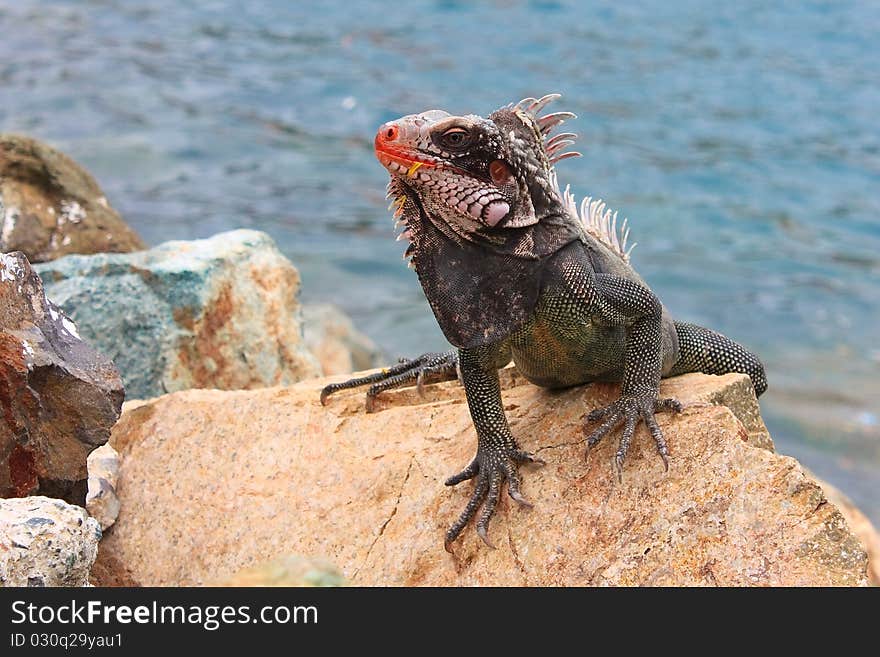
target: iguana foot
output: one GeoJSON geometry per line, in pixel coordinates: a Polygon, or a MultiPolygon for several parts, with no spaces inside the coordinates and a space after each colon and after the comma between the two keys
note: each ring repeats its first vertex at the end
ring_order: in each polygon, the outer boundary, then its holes
{"type": "Polygon", "coordinates": [[[413,360],[403,360],[396,365],[366,376],[352,379],[339,383],[329,384],[322,389],[320,397],[321,404],[325,405],[330,395],[341,390],[350,389],[370,384],[366,397],[366,412],[373,412],[375,399],[383,391],[405,386],[415,382],[421,394],[424,383],[451,380],[457,377],[458,354],[456,349],[441,353],[426,353],[413,360]]]}
{"type": "Polygon", "coordinates": [[[668,459],[668,447],[654,413],[667,410],[678,412],[682,410],[682,404],[673,398],[659,399],[653,394],[623,395],[616,401],[606,407],[594,410],[585,417],[585,423],[591,423],[603,420],[605,421],[587,437],[586,457],[591,449],[608,433],[624,422],[624,428],[614,462],[618,480],[622,482],[622,466],[638,421],[643,420],[650,431],[667,471],[669,466],[668,459]]]}
{"type": "Polygon", "coordinates": [[[452,544],[482,505],[482,511],[476,525],[476,531],[485,544],[491,548],[495,547],[488,538],[488,526],[500,497],[502,484],[506,479],[509,494],[520,506],[531,508],[531,504],[525,499],[520,490],[521,480],[518,470],[519,465],[525,463],[535,463],[543,465],[544,461],[527,452],[520,450],[515,444],[510,448],[493,448],[485,451],[479,450],[472,462],[461,472],[451,477],[444,483],[449,487],[469,479],[476,478],[475,489],[468,503],[458,519],[447,531],[444,544],[446,551],[452,553],[452,544]]]}

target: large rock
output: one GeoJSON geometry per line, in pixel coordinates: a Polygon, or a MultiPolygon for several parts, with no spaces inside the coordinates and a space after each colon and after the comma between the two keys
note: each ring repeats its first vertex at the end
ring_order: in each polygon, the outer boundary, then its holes
{"type": "Polygon", "coordinates": [[[880,534],[869,519],[847,496],[834,486],[824,480],[816,479],[823,489],[829,501],[833,503],[841,512],[851,530],[865,549],[868,557],[868,582],[873,586],[880,586],[880,534]]]}
{"type": "Polygon", "coordinates": [[[42,284],[22,253],[0,254],[0,412],[0,497],[16,497],[39,493],[62,498],[81,505],[85,502],[88,453],[106,442],[119,415],[124,395],[121,378],[113,363],[81,339],[73,322],[45,296],[42,284]]]}
{"type": "Polygon", "coordinates": [[[40,496],[0,500],[0,587],[19,586],[87,586],[89,571],[96,557],[101,531],[97,521],[89,517],[81,507],[68,504],[61,500],[40,496]]]}
{"type": "Polygon", "coordinates": [[[297,295],[300,283],[298,272],[264,232],[237,230],[202,240],[167,242],[148,251],[126,254],[106,254],[67,257],[36,267],[46,284],[48,295],[75,319],[82,335],[113,357],[123,376],[129,398],[145,398],[188,388],[242,389],[287,384],[318,374],[319,365],[303,344],[297,295]]]}
{"type": "Polygon", "coordinates": [[[0,134],[0,251],[23,251],[31,262],[48,261],[71,253],[127,252],[145,248],[144,243],[111,206],[91,175],[64,154],[36,140],[18,135],[0,134]]]}
{"type": "Polygon", "coordinates": [[[331,304],[309,304],[303,306],[304,339],[307,347],[315,355],[319,362],[324,375],[344,374],[381,366],[384,361],[381,351],[371,339],[356,329],[351,319],[339,308],[331,304]]]}
{"type": "Polygon", "coordinates": [[[484,547],[471,527],[455,545],[456,557],[443,552],[443,534],[467,502],[473,485],[445,488],[442,481],[470,461],[476,445],[462,389],[454,382],[430,386],[423,400],[411,389],[385,395],[377,413],[364,414],[362,391],[338,395],[322,408],[317,395],[327,380],[312,380],[287,388],[234,392],[188,391],[128,405],[110,440],[122,455],[120,516],[102,542],[102,552],[120,570],[116,580],[151,585],[196,585],[224,578],[267,559],[294,554],[328,557],[356,585],[865,585],[866,554],[840,514],[796,461],[768,450],[752,412],[758,405],[744,376],[688,375],[663,382],[662,396],[676,396],[690,405],[681,415],[660,418],[673,456],[667,473],[645,428],[638,429],[620,484],[610,465],[617,438],[603,441],[585,462],[581,419],[586,411],[615,399],[617,387],[603,384],[552,393],[526,383],[510,370],[503,371],[505,409],[523,446],[547,460],[543,468],[524,468],[524,491],[536,508],[523,511],[504,496],[489,532],[498,549],[484,547]],[[713,397],[745,411],[750,428],[727,407],[706,404],[713,397]]]}
{"type": "Polygon", "coordinates": [[[295,555],[284,556],[259,565],[242,570],[231,577],[217,582],[216,586],[243,587],[334,587],[346,585],[345,579],[334,565],[323,559],[306,558],[295,555]]]}

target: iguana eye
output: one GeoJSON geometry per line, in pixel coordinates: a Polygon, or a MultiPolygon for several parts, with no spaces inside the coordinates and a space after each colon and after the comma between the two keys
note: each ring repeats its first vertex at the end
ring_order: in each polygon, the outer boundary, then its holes
{"type": "Polygon", "coordinates": [[[461,148],[468,145],[471,140],[471,135],[466,129],[459,127],[451,127],[440,135],[440,142],[444,147],[455,148],[461,148]]]}

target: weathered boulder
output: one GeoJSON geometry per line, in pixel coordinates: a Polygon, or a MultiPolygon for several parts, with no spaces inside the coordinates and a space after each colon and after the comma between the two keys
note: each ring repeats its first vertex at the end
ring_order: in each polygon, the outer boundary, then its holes
{"type": "Polygon", "coordinates": [[[37,266],[50,297],[74,318],[83,336],[112,357],[122,373],[129,398],[145,398],[189,388],[246,389],[291,383],[317,374],[320,366],[303,344],[298,302],[299,274],[266,233],[238,229],[203,240],[167,242],[148,251],[126,254],[100,254],[89,256],[70,256],[37,266]]]}
{"type": "Polygon", "coordinates": [[[144,243],[111,206],[91,175],[67,156],[47,145],[29,137],[0,133],[0,251],[23,251],[31,262],[48,261],[71,253],[127,252],[145,248],[144,243]]]}
{"type": "Polygon", "coordinates": [[[385,362],[381,351],[371,339],[357,330],[349,317],[339,308],[331,304],[305,304],[303,308],[303,324],[305,345],[315,355],[319,362],[324,375],[342,374],[379,367],[385,362]]]}
{"type": "Polygon", "coordinates": [[[0,587],[17,586],[88,586],[89,570],[95,560],[101,533],[98,523],[87,515],[84,509],[57,499],[40,496],[33,496],[24,498],[0,499],[0,587]]]}
{"type": "Polygon", "coordinates": [[[113,363],[81,339],[73,322],[45,296],[42,284],[23,254],[0,254],[0,411],[0,497],[16,497],[41,493],[83,505],[85,501],[88,453],[107,441],[120,412],[124,394],[121,378],[113,363]]]}
{"type": "Polygon", "coordinates": [[[116,490],[120,465],[119,455],[108,443],[91,452],[87,460],[88,472],[88,487],[86,499],[86,508],[90,516],[96,519],[100,523],[101,529],[105,530],[113,524],[117,518],[120,506],[116,490]]]}
{"type": "Polygon", "coordinates": [[[308,558],[290,554],[250,568],[246,568],[229,578],[218,581],[216,586],[249,587],[335,587],[347,585],[345,579],[336,567],[325,559],[308,558]]]}
{"type": "Polygon", "coordinates": [[[828,500],[838,508],[845,519],[853,534],[857,537],[867,553],[868,561],[868,582],[873,586],[880,586],[880,534],[866,515],[841,491],[830,483],[817,478],[816,480],[821,486],[828,500]]]}
{"type": "Polygon", "coordinates": [[[746,377],[690,375],[664,381],[661,395],[677,397],[689,405],[681,415],[660,418],[673,456],[667,474],[644,427],[637,431],[620,484],[610,467],[617,439],[603,441],[585,462],[581,419],[585,412],[616,398],[616,386],[599,385],[552,392],[530,385],[509,369],[503,372],[505,408],[522,446],[547,460],[543,468],[524,468],[524,491],[536,508],[521,510],[504,495],[489,531],[497,550],[486,549],[470,527],[455,546],[456,557],[443,551],[443,534],[468,501],[473,485],[444,488],[443,480],[469,462],[476,447],[463,390],[454,382],[429,386],[423,400],[411,388],[382,396],[377,413],[363,413],[363,391],[339,394],[321,408],[317,393],[328,380],[312,380],[287,388],[232,392],[193,390],[128,404],[110,440],[122,456],[119,517],[102,542],[102,553],[121,570],[116,579],[148,585],[196,585],[224,578],[263,561],[291,553],[329,557],[354,585],[865,585],[866,554],[840,514],[796,461],[766,449],[754,416],[749,428],[726,406],[708,405],[709,398],[727,399],[733,407],[752,411],[758,407],[746,377]]]}

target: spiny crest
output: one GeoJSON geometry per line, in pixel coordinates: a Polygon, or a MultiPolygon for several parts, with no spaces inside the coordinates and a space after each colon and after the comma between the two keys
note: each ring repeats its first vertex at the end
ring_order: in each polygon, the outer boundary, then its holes
{"type": "MultiPolygon", "coordinates": [[[[605,202],[600,199],[593,199],[589,196],[582,199],[578,216],[584,224],[588,232],[608,245],[628,263],[630,259],[630,254],[637,244],[635,242],[627,249],[627,243],[630,231],[627,217],[622,220],[619,230],[617,224],[618,212],[607,208],[605,202]]],[[[572,205],[575,198],[571,195],[572,205]]]]}
{"type": "MultiPolygon", "coordinates": [[[[628,263],[635,242],[627,249],[629,230],[628,221],[625,217],[618,228],[617,222],[618,213],[607,208],[603,201],[589,197],[583,198],[579,208],[569,186],[560,192],[556,173],[554,169],[551,173],[551,185],[562,199],[568,212],[582,223],[587,232],[610,248],[628,263]]],[[[566,120],[577,117],[571,112],[558,112],[541,116],[537,115],[550,103],[561,97],[561,94],[548,94],[539,99],[527,98],[511,106],[512,109],[521,111],[531,116],[538,126],[544,139],[544,149],[552,166],[567,158],[582,156],[579,152],[571,151],[559,153],[562,149],[575,143],[577,135],[573,133],[561,133],[551,137],[550,134],[554,128],[566,120]]]]}
{"type": "MultiPolygon", "coordinates": [[[[585,197],[578,206],[569,185],[560,194],[566,209],[572,216],[580,221],[585,229],[590,235],[603,243],[622,258],[624,262],[629,263],[631,252],[638,243],[634,243],[627,248],[627,243],[630,231],[627,218],[625,217],[618,228],[618,212],[607,208],[604,201],[590,197],[585,197]]],[[[558,191],[558,182],[554,171],[552,177],[552,182],[558,191]]]]}
{"type": "MultiPolygon", "coordinates": [[[[637,244],[627,245],[630,229],[626,218],[618,225],[618,213],[608,208],[603,200],[586,197],[578,205],[568,185],[564,191],[560,190],[555,169],[551,168],[548,181],[543,182],[562,200],[567,212],[582,224],[587,233],[607,246],[627,264],[630,260],[630,254],[637,244]]],[[[582,156],[574,151],[558,153],[564,148],[575,143],[577,135],[573,133],[561,133],[551,137],[550,132],[561,123],[577,116],[569,112],[557,112],[539,117],[538,113],[551,102],[559,98],[561,94],[549,94],[539,99],[527,98],[515,104],[510,104],[506,108],[528,114],[535,122],[543,138],[543,146],[551,165],[568,158],[582,156]]],[[[395,229],[401,230],[396,239],[408,241],[404,256],[409,267],[414,269],[415,246],[412,233],[413,227],[407,222],[406,209],[408,197],[393,178],[387,186],[387,198],[392,199],[389,210],[394,209],[395,229]]]]}
{"type": "Polygon", "coordinates": [[[398,241],[407,240],[407,246],[402,257],[407,263],[408,268],[414,269],[413,258],[415,254],[415,245],[413,241],[412,230],[406,218],[405,209],[408,198],[393,180],[386,186],[386,198],[392,199],[388,209],[389,211],[393,209],[394,227],[395,230],[401,230],[396,239],[398,241]]]}
{"type": "Polygon", "coordinates": [[[536,124],[543,138],[543,146],[551,165],[572,157],[578,157],[582,154],[575,151],[559,152],[564,148],[575,143],[577,135],[573,133],[561,133],[551,137],[550,133],[564,121],[576,118],[576,114],[569,112],[557,112],[539,116],[539,114],[547,105],[561,97],[561,94],[555,93],[546,95],[539,99],[531,98],[525,98],[517,103],[507,106],[513,110],[527,114],[536,124]]]}

